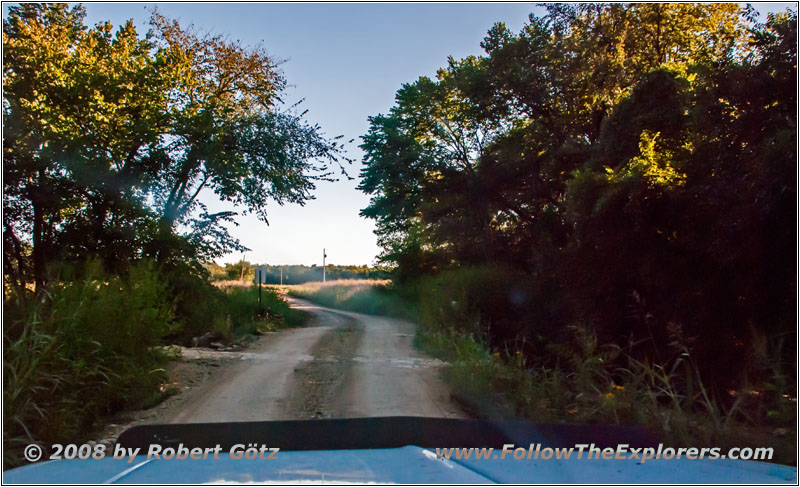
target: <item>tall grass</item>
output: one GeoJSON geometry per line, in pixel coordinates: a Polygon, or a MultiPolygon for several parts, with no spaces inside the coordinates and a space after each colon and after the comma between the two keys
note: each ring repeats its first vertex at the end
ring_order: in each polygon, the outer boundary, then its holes
{"type": "Polygon", "coordinates": [[[304,311],[294,310],[272,289],[262,288],[262,306],[259,310],[257,289],[252,286],[217,289],[196,276],[171,274],[167,277],[148,264],[134,265],[125,275],[109,275],[96,263],[89,263],[77,276],[63,271],[62,280],[37,296],[26,290],[7,288],[4,303],[3,416],[4,469],[22,464],[21,450],[27,444],[77,443],[85,440],[99,419],[122,409],[148,407],[160,401],[166,394],[161,387],[166,379],[165,365],[168,359],[162,351],[164,342],[191,342],[191,337],[215,330],[228,340],[247,334],[301,325],[307,317],[304,311]]]}
{"type": "MultiPolygon", "coordinates": [[[[796,463],[796,427],[793,417],[787,416],[779,421],[768,421],[749,415],[745,402],[753,397],[753,391],[746,388],[735,392],[736,398],[731,405],[725,406],[711,396],[685,351],[669,365],[650,363],[627,356],[616,346],[597,346],[596,337],[584,327],[573,327],[574,338],[567,360],[557,367],[548,367],[529,363],[520,351],[491,352],[487,345],[471,336],[448,331],[418,333],[416,342],[424,351],[449,361],[445,377],[457,399],[473,415],[486,418],[513,417],[540,421],[640,425],[658,435],[664,443],[677,447],[773,447],[776,454],[772,461],[788,464],[796,463]],[[615,365],[617,354],[623,358],[624,366],[615,365]],[[776,426],[784,431],[779,435],[772,434],[776,426]]],[[[795,399],[787,394],[778,401],[786,408],[796,413],[795,399]]]]}
{"type": "Polygon", "coordinates": [[[281,297],[275,289],[264,286],[261,290],[261,306],[259,310],[259,291],[257,286],[252,285],[242,286],[237,285],[223,287],[224,299],[223,311],[226,317],[226,328],[222,331],[229,336],[240,336],[247,333],[252,333],[277,330],[283,328],[301,326],[306,320],[308,315],[303,311],[290,308],[288,302],[281,297]]]}
{"type": "MultiPolygon", "coordinates": [[[[432,355],[447,359],[451,366],[444,372],[457,397],[477,416],[508,416],[555,422],[580,422],[642,425],[673,446],[745,447],[774,447],[777,462],[792,464],[796,462],[796,390],[780,360],[782,342],[754,336],[751,345],[753,364],[739,365],[735,370],[753,370],[752,375],[761,379],[752,382],[742,381],[736,390],[726,391],[724,396],[715,395],[701,375],[681,328],[675,325],[668,328],[668,338],[657,355],[636,352],[642,344],[601,343],[594,328],[588,322],[578,322],[561,330],[540,326],[522,311],[514,322],[514,293],[526,288],[514,282],[501,283],[492,270],[464,269],[441,274],[421,281],[419,303],[421,320],[416,341],[419,346],[432,355]],[[490,311],[499,304],[508,308],[497,313],[490,311]],[[516,330],[526,330],[522,338],[513,338],[516,330]],[[513,299],[503,298],[496,297],[504,293],[513,299]],[[538,341],[534,344],[527,342],[528,337],[538,341]]],[[[541,307],[546,314],[550,305],[544,303],[541,307]]]]}
{"type": "Polygon", "coordinates": [[[125,276],[108,276],[93,264],[81,279],[53,286],[38,297],[23,291],[9,290],[4,305],[3,397],[4,401],[4,468],[19,464],[21,447],[32,441],[44,444],[80,441],[91,429],[96,419],[120,409],[151,401],[165,377],[163,366],[166,360],[157,346],[172,324],[172,310],[163,285],[156,272],[146,265],[134,266],[125,276]]]}

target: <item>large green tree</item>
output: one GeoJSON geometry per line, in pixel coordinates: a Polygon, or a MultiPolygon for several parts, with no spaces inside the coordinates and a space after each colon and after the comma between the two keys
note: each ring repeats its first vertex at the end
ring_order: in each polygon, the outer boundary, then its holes
{"type": "Polygon", "coordinates": [[[143,39],[129,22],[115,31],[108,22],[87,28],[83,7],[60,4],[24,4],[10,8],[3,24],[4,66],[4,272],[20,284],[31,277],[39,288],[46,282],[48,263],[97,255],[113,270],[137,258],[152,257],[164,262],[174,259],[214,257],[242,246],[226,232],[224,223],[233,221],[234,212],[209,214],[199,200],[204,188],[266,221],[268,202],[301,204],[311,196],[315,181],[332,178],[331,166],[343,167],[339,142],[327,139],[294,108],[282,108],[280,98],[285,82],[276,62],[260,48],[249,48],[222,38],[185,29],[154,12],[149,33],[143,39]]]}
{"type": "Polygon", "coordinates": [[[571,5],[551,4],[544,17],[533,17],[518,36],[500,24],[493,27],[482,44],[488,55],[450,61],[434,80],[423,78],[398,90],[397,103],[389,115],[375,117],[363,144],[366,154],[361,189],[375,197],[363,214],[379,221],[378,233],[391,246],[401,245],[397,230],[418,219],[417,227],[426,228],[435,241],[427,246],[433,254],[454,254],[443,261],[492,260],[510,250],[524,260],[525,248],[539,231],[540,224],[558,240],[563,240],[562,218],[554,214],[571,173],[587,160],[600,134],[600,127],[614,105],[654,67],[664,66],[687,71],[690,60],[725,59],[743,51],[745,19],[736,5],[632,4],[591,4],[571,5]],[[402,170],[392,167],[392,159],[404,161],[402,170]],[[391,171],[407,171],[400,178],[391,171]],[[394,155],[401,143],[405,152],[394,155]]]}

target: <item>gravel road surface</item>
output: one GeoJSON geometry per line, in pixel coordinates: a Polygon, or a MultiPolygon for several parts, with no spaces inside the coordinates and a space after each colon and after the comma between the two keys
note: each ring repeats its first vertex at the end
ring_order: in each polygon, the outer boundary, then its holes
{"type": "Polygon", "coordinates": [[[159,422],[187,423],[408,415],[434,417],[465,417],[465,413],[452,402],[447,388],[438,377],[442,362],[426,357],[413,348],[414,325],[401,320],[334,310],[290,297],[291,306],[309,311],[313,317],[309,326],[265,334],[245,352],[232,353],[228,352],[196,351],[211,356],[223,354],[236,359],[201,384],[184,393],[186,397],[176,403],[173,411],[164,411],[159,422]]]}

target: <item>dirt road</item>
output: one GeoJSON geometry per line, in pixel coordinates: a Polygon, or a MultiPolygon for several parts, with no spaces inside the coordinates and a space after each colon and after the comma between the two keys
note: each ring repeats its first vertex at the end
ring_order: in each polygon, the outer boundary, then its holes
{"type": "Polygon", "coordinates": [[[183,423],[408,415],[435,417],[465,417],[463,411],[450,401],[448,390],[437,376],[442,362],[424,357],[412,347],[414,325],[403,321],[329,309],[301,300],[289,298],[293,306],[309,312],[314,316],[310,326],[268,334],[257,341],[247,352],[235,354],[236,361],[187,393],[175,411],[166,411],[161,422],[183,423]]]}

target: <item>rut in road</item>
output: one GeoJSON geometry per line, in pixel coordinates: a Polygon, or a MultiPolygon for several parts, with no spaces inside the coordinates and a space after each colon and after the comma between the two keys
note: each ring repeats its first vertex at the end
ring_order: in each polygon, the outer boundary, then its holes
{"type": "Polygon", "coordinates": [[[348,319],[345,325],[337,327],[323,335],[312,350],[313,360],[295,369],[296,381],[292,396],[288,402],[288,408],[298,414],[298,419],[324,418],[333,416],[333,401],[343,386],[345,379],[352,367],[354,354],[363,336],[363,325],[353,319],[348,319]]]}
{"type": "Polygon", "coordinates": [[[389,416],[466,417],[465,413],[451,400],[449,390],[438,377],[442,362],[424,356],[411,345],[415,329],[413,324],[400,320],[328,309],[299,299],[289,298],[293,307],[304,309],[313,316],[310,326],[268,334],[260,339],[247,352],[235,354],[240,359],[194,390],[177,406],[177,410],[164,415],[165,422],[182,423],[389,416]]]}

